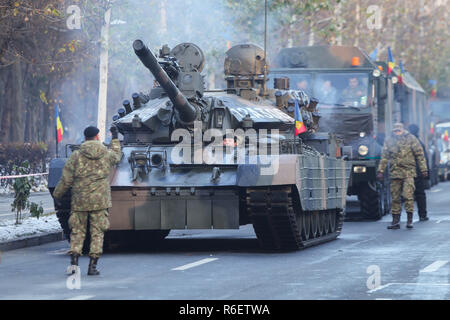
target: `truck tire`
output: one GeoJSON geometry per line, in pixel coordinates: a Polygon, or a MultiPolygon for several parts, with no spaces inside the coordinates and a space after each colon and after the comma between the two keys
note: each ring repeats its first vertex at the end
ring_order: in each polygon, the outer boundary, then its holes
{"type": "Polygon", "coordinates": [[[373,183],[369,182],[367,183],[362,183],[359,188],[358,199],[360,202],[361,215],[365,218],[373,220],[380,220],[385,213],[385,207],[384,209],[386,195],[386,191],[378,181],[373,183]]]}

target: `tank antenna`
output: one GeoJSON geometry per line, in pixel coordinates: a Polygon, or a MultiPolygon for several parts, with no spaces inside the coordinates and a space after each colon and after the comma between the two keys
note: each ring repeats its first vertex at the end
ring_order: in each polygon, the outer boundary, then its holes
{"type": "Polygon", "coordinates": [[[263,91],[263,95],[266,96],[267,94],[266,86],[267,72],[267,16],[268,2],[269,1],[265,0],[265,17],[264,36],[264,62],[265,60],[264,67],[264,74],[263,91]]]}

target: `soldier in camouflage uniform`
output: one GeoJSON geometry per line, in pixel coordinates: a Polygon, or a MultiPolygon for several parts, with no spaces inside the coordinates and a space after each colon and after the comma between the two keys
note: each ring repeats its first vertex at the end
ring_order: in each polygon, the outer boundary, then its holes
{"type": "Polygon", "coordinates": [[[416,161],[420,169],[421,175],[425,178],[428,174],[424,152],[417,138],[404,129],[402,123],[395,123],[393,131],[394,133],[389,140],[388,138],[383,146],[382,157],[378,169],[378,179],[383,181],[383,175],[389,161],[390,163],[391,192],[392,198],[392,214],[393,220],[388,229],[400,229],[400,217],[402,208],[401,199],[403,197],[405,204],[405,209],[407,213],[407,228],[413,228],[414,194],[415,189],[414,180],[416,176],[416,161]]]}
{"type": "Polygon", "coordinates": [[[95,127],[89,127],[84,130],[85,141],[78,150],[73,152],[64,167],[61,179],[55,189],[53,195],[56,200],[61,198],[72,187],[71,215],[69,221],[71,229],[70,242],[71,265],[78,266],[78,258],[81,254],[86,232],[88,218],[90,223],[90,259],[88,275],[98,275],[97,262],[103,251],[103,244],[104,232],[109,229],[108,208],[112,207],[109,180],[110,171],[112,167],[121,161],[121,150],[116,127],[111,127],[112,139],[110,151],[99,141],[99,129],[95,127]]]}

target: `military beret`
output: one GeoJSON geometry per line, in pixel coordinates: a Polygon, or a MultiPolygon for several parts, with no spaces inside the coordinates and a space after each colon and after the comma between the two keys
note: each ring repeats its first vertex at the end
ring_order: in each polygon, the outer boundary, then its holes
{"type": "Polygon", "coordinates": [[[96,136],[99,132],[99,130],[98,128],[93,126],[88,126],[84,131],[84,136],[87,138],[92,138],[96,136]]]}

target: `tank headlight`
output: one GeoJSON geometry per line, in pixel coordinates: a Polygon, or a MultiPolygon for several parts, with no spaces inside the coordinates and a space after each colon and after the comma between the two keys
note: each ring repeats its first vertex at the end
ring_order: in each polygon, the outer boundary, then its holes
{"type": "Polygon", "coordinates": [[[365,132],[360,132],[360,134],[359,134],[361,138],[363,138],[367,135],[366,134],[365,132]]]}
{"type": "Polygon", "coordinates": [[[398,78],[395,76],[393,76],[392,79],[392,83],[394,84],[398,83],[398,78]]]}
{"type": "Polygon", "coordinates": [[[152,154],[151,158],[151,162],[152,166],[159,167],[161,166],[163,162],[163,158],[162,158],[161,154],[157,153],[153,154],[152,154]]]}
{"type": "Polygon", "coordinates": [[[362,145],[358,148],[358,152],[360,156],[366,156],[368,154],[369,150],[367,146],[363,145],[362,145]]]}
{"type": "Polygon", "coordinates": [[[374,69],[373,72],[373,76],[375,77],[379,77],[381,75],[381,71],[378,69],[374,69]]]}

